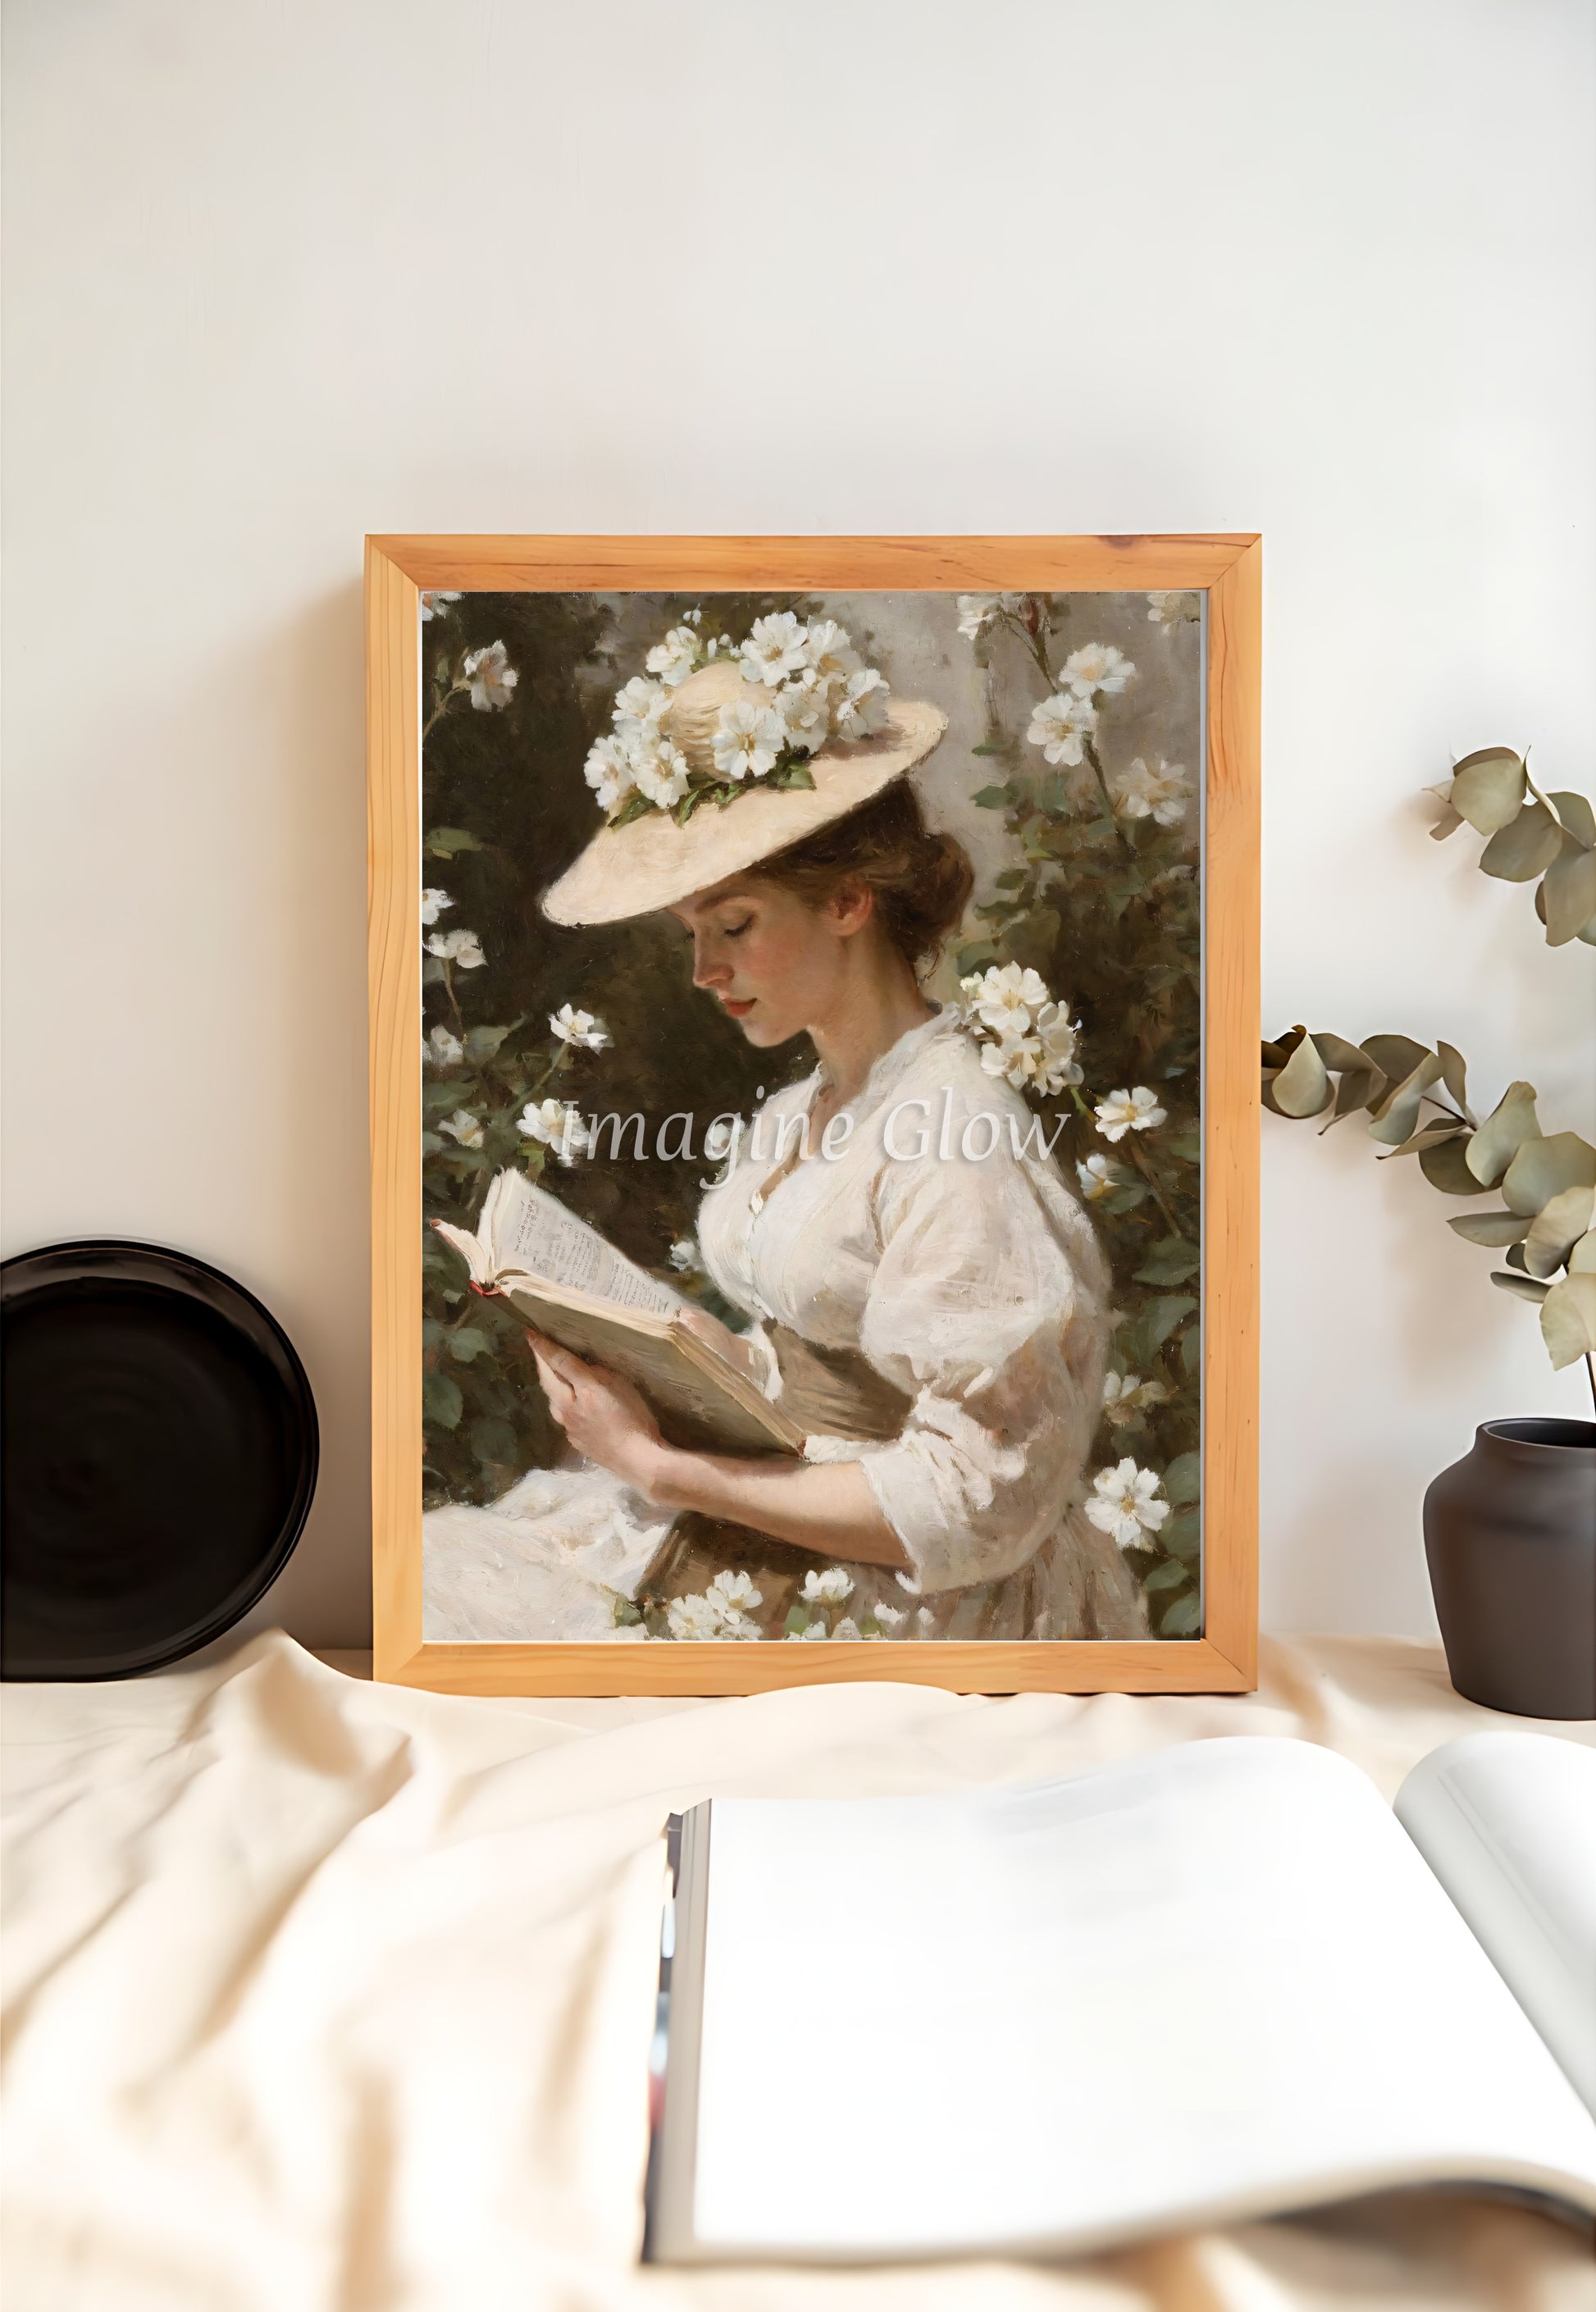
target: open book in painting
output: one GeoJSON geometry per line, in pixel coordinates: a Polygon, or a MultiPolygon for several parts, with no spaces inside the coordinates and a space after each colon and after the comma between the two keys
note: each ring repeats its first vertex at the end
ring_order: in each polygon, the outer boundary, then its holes
{"type": "Polygon", "coordinates": [[[669,1442],[742,1455],[801,1452],[803,1435],[743,1371],[695,1334],[686,1320],[690,1303],[624,1256],[555,1197],[520,1172],[507,1169],[494,1178],[473,1233],[435,1220],[434,1230],[460,1254],[478,1290],[504,1294],[532,1327],[567,1349],[629,1379],[645,1397],[669,1442]]]}
{"type": "Polygon", "coordinates": [[[674,1896],[667,1911],[645,2255],[659,2262],[834,2261],[1085,2251],[1161,2232],[1287,2211],[1381,2189],[1428,2185],[1505,2190],[1587,2221],[1596,2209],[1596,1751],[1546,1737],[1486,1734],[1451,1744],[1414,1770],[1392,1810],[1351,1763],[1308,1743],[1255,1738],[1197,1742],[1039,1786],[845,1801],[714,1799],[675,1821],[674,1896]]]}

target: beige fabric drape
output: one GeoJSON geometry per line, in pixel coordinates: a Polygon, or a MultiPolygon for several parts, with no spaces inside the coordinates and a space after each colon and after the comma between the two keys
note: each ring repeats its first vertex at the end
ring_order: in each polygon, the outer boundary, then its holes
{"type": "MultiPolygon", "coordinates": [[[[1385,2312],[1385,2307],[1592,2312],[1596,2294],[1589,2240],[1538,2215],[1475,2201],[1409,2196],[1048,2268],[995,2263],[863,2273],[653,2273],[636,2266],[664,1813],[712,1791],[861,1795],[1037,1778],[1196,1737],[1292,1734],[1343,1750],[1389,1793],[1424,1751],[1495,1718],[1451,1694],[1437,1651],[1389,1641],[1266,1645],[1263,1691],[1241,1699],[977,1698],[880,1683],[715,1702],[474,1702],[370,1686],[271,1634],[220,1663],[134,1683],[7,1690],[4,1884],[6,2312],[1385,2312]]],[[[823,2017],[867,2024],[874,1987],[826,1986],[823,2017]]],[[[817,1987],[794,1984],[772,1995],[804,2012],[817,1987]]],[[[1543,1730],[1596,1743],[1596,1727],[1543,1730]]]]}

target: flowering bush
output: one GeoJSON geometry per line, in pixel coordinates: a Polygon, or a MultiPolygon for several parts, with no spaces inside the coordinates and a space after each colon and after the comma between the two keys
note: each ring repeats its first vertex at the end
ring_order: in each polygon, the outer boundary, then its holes
{"type": "Polygon", "coordinates": [[[977,805],[1003,814],[1016,863],[996,875],[995,898],[975,910],[985,932],[958,952],[967,1017],[983,1045],[983,1063],[1037,1100],[1066,1092],[1071,1108],[1057,1152],[1092,1216],[1113,1270],[1116,1318],[1096,1470],[1085,1512],[1124,1549],[1144,1583],[1157,1633],[1177,1638],[1200,1630],[1200,894],[1197,876],[1197,784],[1179,761],[1119,736],[1135,729],[1138,667],[1125,647],[1092,635],[1071,644],[1070,629],[1086,615],[1110,617],[1139,659],[1127,617],[1151,626],[1161,673],[1197,695],[1200,604],[1195,594],[1167,592],[1088,606],[1102,598],[1018,594],[960,596],[960,626],[987,679],[988,730],[979,749],[1004,775],[974,793],[977,805]]]}
{"type": "MultiPolygon", "coordinates": [[[[676,927],[657,918],[571,932],[545,924],[536,897],[592,835],[594,793],[606,811],[659,808],[680,772],[658,747],[667,699],[690,674],[733,652],[750,693],[693,807],[741,792],[750,777],[806,779],[823,690],[829,738],[858,734],[881,715],[887,687],[835,621],[794,598],[716,596],[712,635],[692,598],[434,594],[423,603],[424,756],[424,1186],[426,1213],[470,1226],[496,1169],[558,1168],[558,1195],[627,1253],[737,1324],[702,1271],[693,1238],[702,1187],[764,1093],[812,1064],[805,1047],[773,1061],[696,993],[676,927]],[[592,1118],[610,1111],[656,1120],[685,1108],[714,1122],[687,1144],[652,1137],[646,1164],[591,1147],[592,1118]]],[[[1164,1636],[1198,1629],[1198,1061],[1200,968],[1196,790],[1179,763],[1196,741],[1144,706],[1145,637],[1180,697],[1198,696],[1197,598],[1011,596],[960,597],[958,618],[989,708],[977,807],[1000,817],[1007,861],[956,953],[960,1009],[989,1073],[1049,1107],[1045,1134],[1091,1213],[1115,1274],[1116,1334],[1089,1502],[1106,1503],[1164,1636]],[[1095,633],[1068,635],[1091,605],[1095,633]]],[[[426,1499],[487,1502],[560,1450],[508,1305],[469,1293],[459,1261],[429,1233],[424,1240],[426,1499]]],[[[887,1637],[903,1626],[905,1608],[858,1609],[845,1569],[815,1568],[786,1615],[786,1636],[807,1642],[887,1637]]],[[[730,1572],[647,1614],[648,1635],[738,1637],[759,1598],[730,1572]]]]}

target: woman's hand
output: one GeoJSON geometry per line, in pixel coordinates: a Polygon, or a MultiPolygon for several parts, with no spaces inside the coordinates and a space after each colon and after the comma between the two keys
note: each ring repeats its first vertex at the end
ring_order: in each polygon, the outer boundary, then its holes
{"type": "Polygon", "coordinates": [[[592,1365],[535,1332],[526,1333],[552,1415],[578,1453],[620,1476],[647,1496],[665,1451],[655,1421],[643,1397],[630,1382],[601,1367],[592,1365]]]}

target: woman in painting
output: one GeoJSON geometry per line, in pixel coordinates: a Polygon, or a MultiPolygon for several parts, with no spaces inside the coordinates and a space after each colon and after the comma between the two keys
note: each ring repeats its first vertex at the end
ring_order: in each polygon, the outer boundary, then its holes
{"type": "Polygon", "coordinates": [[[936,707],[893,700],[833,624],[763,619],[738,655],[708,657],[692,627],[678,629],[617,700],[616,733],[595,747],[587,769],[609,822],[542,903],[554,922],[593,924],[667,908],[692,939],[695,984],[762,1050],[808,1033],[820,1066],[767,1102],[703,1204],[697,1233],[707,1274],[750,1327],[736,1335],[701,1311],[692,1320],[788,1411],[809,1440],[802,1462],[740,1460],[670,1447],[629,1385],[539,1338],[532,1343],[551,1409],[574,1449],[618,1493],[632,1529],[667,1534],[635,1596],[676,1637],[799,1635],[1021,1640],[1143,1635],[1145,1615],[1121,1553],[1078,1507],[1102,1392],[1109,1277],[1088,1220],[1048,1158],[1017,1082],[1066,1082],[1073,1031],[1057,1006],[1050,1029],[998,989],[980,1042],[960,1011],[928,1002],[919,977],[960,916],[972,880],[963,849],[925,827],[912,780],[946,727],[936,707]]]}

